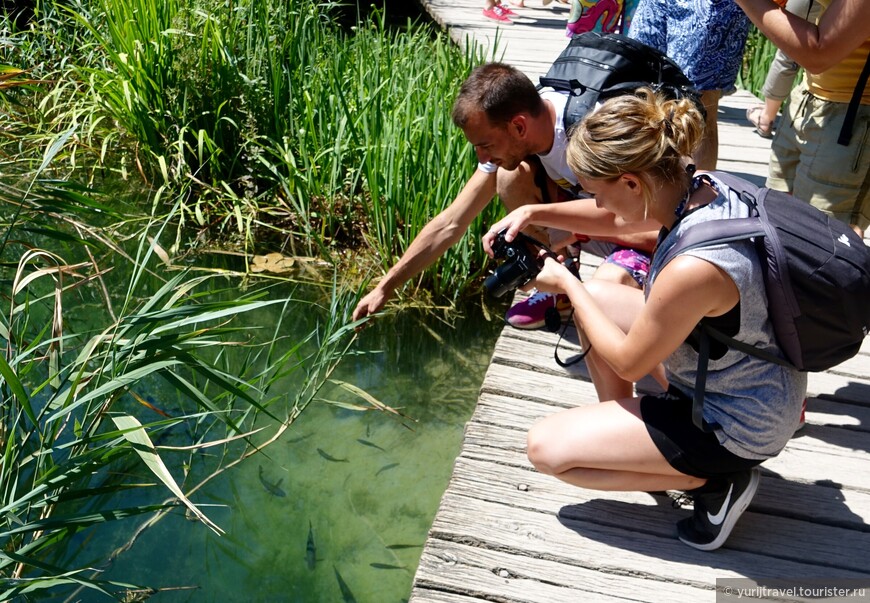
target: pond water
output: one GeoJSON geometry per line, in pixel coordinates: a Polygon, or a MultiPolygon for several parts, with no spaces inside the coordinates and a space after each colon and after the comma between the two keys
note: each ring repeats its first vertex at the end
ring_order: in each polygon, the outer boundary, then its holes
{"type": "MultiPolygon", "coordinates": [[[[227,534],[219,537],[200,524],[186,520],[183,510],[175,511],[140,536],[133,548],[114,563],[102,578],[166,588],[150,600],[163,602],[240,601],[341,602],[397,602],[407,599],[425,539],[461,445],[463,426],[471,416],[495,340],[502,327],[500,320],[486,321],[479,308],[467,307],[451,326],[413,309],[378,319],[360,335],[355,349],[366,353],[347,357],[333,377],[360,387],[383,403],[400,410],[404,418],[377,411],[358,412],[322,401],[312,402],[281,439],[224,474],[193,498],[227,534]]],[[[320,393],[322,399],[359,403],[337,387],[327,387],[320,393]]],[[[104,544],[119,545],[117,532],[105,536],[104,544]]],[[[125,522],[127,539],[134,525],[125,522]]]]}

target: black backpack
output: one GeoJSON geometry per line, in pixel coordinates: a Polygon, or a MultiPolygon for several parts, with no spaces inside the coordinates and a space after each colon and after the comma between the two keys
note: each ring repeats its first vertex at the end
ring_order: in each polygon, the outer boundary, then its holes
{"type": "Polygon", "coordinates": [[[735,339],[701,322],[696,330],[699,336],[699,364],[694,398],[693,419],[701,429],[712,429],[702,420],[702,406],[709,350],[709,337],[748,354],[804,371],[823,371],[856,355],[870,329],[870,249],[849,226],[810,205],[784,192],[759,187],[741,178],[721,172],[713,172],[699,177],[710,177],[729,198],[749,205],[755,217],[714,220],[695,225],[685,230],[678,241],[666,254],[662,267],[680,252],[688,249],[753,238],[761,260],[768,303],[768,313],[779,345],[787,360],[735,339]]]}
{"type": "Polygon", "coordinates": [[[586,32],[573,37],[551,66],[546,74],[540,78],[539,88],[546,87],[570,93],[564,114],[565,128],[567,132],[593,108],[597,101],[624,94],[633,94],[638,87],[648,86],[660,91],[670,98],[692,98],[703,112],[698,93],[676,63],[657,50],[623,35],[608,33],[586,32]]]}

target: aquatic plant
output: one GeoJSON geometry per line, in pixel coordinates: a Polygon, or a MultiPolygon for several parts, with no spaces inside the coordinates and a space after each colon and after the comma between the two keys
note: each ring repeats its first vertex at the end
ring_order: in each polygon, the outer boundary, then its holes
{"type": "MultiPolygon", "coordinates": [[[[337,5],[309,0],[240,0],[229,4],[212,0],[93,0],[39,6],[31,35],[10,36],[9,43],[48,85],[9,97],[21,106],[15,151],[35,158],[48,144],[59,143],[57,168],[68,167],[64,175],[93,183],[100,173],[114,173],[128,180],[138,174],[145,185],[161,192],[151,200],[180,199],[178,245],[213,239],[251,251],[279,248],[289,255],[318,256],[345,267],[344,275],[358,280],[375,276],[401,254],[420,229],[455,197],[474,164],[473,151],[448,116],[460,82],[483,57],[476,50],[460,51],[445,35],[424,24],[411,24],[399,31],[387,27],[383,13],[374,12],[348,33],[331,20],[337,5]],[[76,135],[62,139],[72,129],[76,135]]],[[[501,210],[494,205],[477,221],[469,236],[447,254],[438,267],[425,273],[417,284],[451,300],[460,297],[487,261],[479,243],[480,222],[492,222],[501,210]]]]}
{"type": "Polygon", "coordinates": [[[260,287],[242,293],[224,274],[171,270],[163,263],[160,242],[172,219],[153,221],[135,237],[130,255],[108,226],[125,217],[78,186],[36,181],[27,190],[0,186],[0,257],[6,269],[2,283],[4,304],[0,308],[0,553],[0,599],[33,598],[85,588],[115,598],[140,586],[101,579],[102,570],[131,547],[140,534],[171,511],[181,509],[208,529],[222,531],[196,503],[196,492],[215,477],[276,440],[302,412],[328,378],[354,338],[346,317],[355,298],[334,284],[328,308],[306,301],[271,297],[260,287]],[[279,320],[273,331],[256,337],[257,313],[274,304],[286,309],[306,305],[305,314],[321,317],[306,337],[286,342],[279,320]],[[74,545],[96,525],[139,516],[144,520],[125,544],[103,555],[90,553],[86,559],[74,545]],[[108,269],[121,270],[129,262],[127,289],[111,292],[103,280],[108,269]],[[273,383],[295,381],[294,392],[272,392],[273,383]],[[82,255],[70,262],[63,255],[82,255]]]}

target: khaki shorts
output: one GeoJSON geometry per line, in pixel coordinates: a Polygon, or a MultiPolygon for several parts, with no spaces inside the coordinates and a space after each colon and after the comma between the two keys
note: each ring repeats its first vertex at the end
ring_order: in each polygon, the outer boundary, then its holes
{"type": "Polygon", "coordinates": [[[848,224],[865,229],[870,225],[870,105],[860,105],[855,122],[849,147],[836,143],[849,104],[824,101],[810,94],[804,82],[792,92],[787,111],[783,117],[772,144],[767,187],[786,191],[848,224]]]}

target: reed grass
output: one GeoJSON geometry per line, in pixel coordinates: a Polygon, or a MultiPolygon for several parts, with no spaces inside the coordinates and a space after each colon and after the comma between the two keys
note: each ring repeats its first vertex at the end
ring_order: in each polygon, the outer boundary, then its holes
{"type": "Polygon", "coordinates": [[[747,38],[742,65],[738,80],[738,86],[747,90],[759,98],[763,99],[762,88],[775,52],[777,48],[753,25],[747,38]]]}
{"type": "MultiPolygon", "coordinates": [[[[278,247],[290,255],[318,256],[342,266],[349,279],[375,276],[402,254],[419,230],[454,198],[474,164],[473,152],[448,117],[459,83],[483,57],[475,50],[463,52],[430,26],[412,23],[401,31],[390,30],[378,11],[347,33],[331,20],[337,5],[309,0],[245,0],[229,3],[207,0],[81,0],[68,5],[40,4],[32,35],[13,38],[20,55],[47,84],[27,91],[36,94],[36,104],[24,93],[7,96],[28,109],[17,149],[21,160],[54,143],[60,144],[55,167],[67,167],[63,177],[83,178],[93,184],[106,172],[128,179],[139,176],[146,185],[160,191],[156,198],[181,199],[179,246],[214,238],[252,251],[278,247]],[[76,131],[74,139],[61,139],[69,131],[76,131]],[[63,53],[63,62],[50,60],[63,53]]],[[[480,222],[491,223],[500,211],[493,206],[476,222],[469,235],[436,268],[426,272],[417,284],[451,300],[461,296],[488,260],[479,245],[480,222]]]]}
{"type": "Polygon", "coordinates": [[[104,223],[124,216],[77,188],[35,182],[29,190],[0,186],[3,236],[0,240],[0,262],[7,267],[2,281],[4,305],[0,309],[0,571],[0,599],[37,599],[83,589],[119,600],[141,586],[103,580],[100,571],[129,548],[138,536],[172,509],[183,508],[206,529],[222,531],[195,502],[195,494],[204,484],[276,440],[293,422],[328,379],[353,340],[353,325],[346,320],[355,298],[333,283],[328,307],[289,298],[277,298],[259,287],[242,294],[224,275],[177,271],[164,279],[155,275],[159,246],[171,219],[153,222],[139,233],[129,255],[104,223]],[[67,549],[79,535],[100,524],[143,516],[144,521],[126,544],[96,563],[78,558],[67,549]],[[291,342],[283,336],[281,322],[258,338],[250,335],[257,330],[256,314],[275,304],[319,317],[309,334],[291,342]],[[111,294],[103,281],[107,265],[117,272],[130,259],[127,290],[111,294]],[[186,428],[200,437],[177,446],[160,444],[164,434],[186,428]],[[289,378],[298,385],[287,404],[286,392],[272,392],[272,386],[289,378]],[[129,468],[141,465],[153,476],[150,484],[133,479],[129,468]],[[159,388],[161,399],[177,398],[172,408],[150,399],[146,392],[159,388]],[[217,465],[203,466],[202,449],[219,451],[217,465]],[[62,255],[82,255],[86,259],[67,261],[62,255]],[[64,254],[50,251],[49,247],[64,248],[64,254]]]}

